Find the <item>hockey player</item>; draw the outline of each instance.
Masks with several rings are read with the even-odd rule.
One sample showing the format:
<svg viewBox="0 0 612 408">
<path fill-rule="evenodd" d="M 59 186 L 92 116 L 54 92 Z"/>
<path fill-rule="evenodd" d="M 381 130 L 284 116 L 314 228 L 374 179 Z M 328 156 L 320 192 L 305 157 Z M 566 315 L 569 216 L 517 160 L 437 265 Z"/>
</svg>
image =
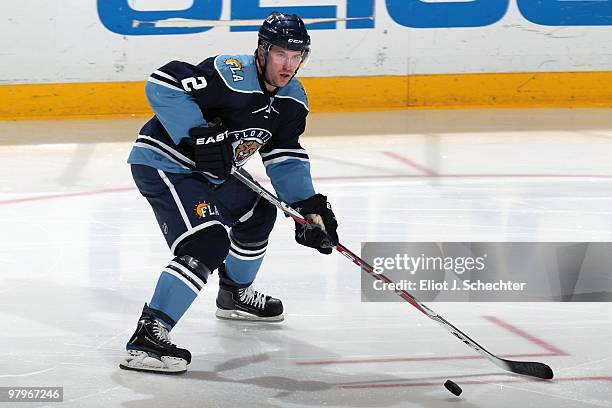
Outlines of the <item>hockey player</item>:
<svg viewBox="0 0 612 408">
<path fill-rule="evenodd" d="M 214 270 L 218 270 L 220 285 L 216 301 L 218 318 L 264 321 L 279 321 L 283 319 L 283 304 L 280 300 L 255 290 L 252 285 L 263 259 L 277 210 L 230 174 L 259 152 L 276 193 L 314 223 L 303 226 L 296 223 L 295 240 L 328 255 L 338 241 L 336 219 L 325 196 L 315 193 L 310 174 L 309 157 L 298 141 L 305 128 L 308 105 L 303 86 L 294 77 L 310 54 L 310 38 L 302 20 L 297 15 L 272 12 L 259 29 L 257 48 L 254 55 L 220 55 L 206 59 L 198 65 L 173 60 L 150 75 L 146 87 L 146 95 L 155 115 L 141 130 L 128 159 L 136 185 L 152 207 L 158 223 L 174 257 L 161 273 L 151 300 L 144 307 L 135 332 L 127 344 L 128 358 L 119 366 L 124 369 L 182 374 L 191 360 L 190 352 L 173 344 L 167 336 L 192 303 Z"/>
</svg>

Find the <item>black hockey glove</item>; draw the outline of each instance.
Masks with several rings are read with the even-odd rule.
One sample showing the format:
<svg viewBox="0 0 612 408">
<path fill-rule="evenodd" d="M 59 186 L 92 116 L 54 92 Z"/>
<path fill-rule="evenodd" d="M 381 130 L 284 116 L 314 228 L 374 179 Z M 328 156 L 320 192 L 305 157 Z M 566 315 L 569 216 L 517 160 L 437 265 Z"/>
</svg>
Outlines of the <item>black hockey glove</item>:
<svg viewBox="0 0 612 408">
<path fill-rule="evenodd" d="M 324 254 L 331 254 L 333 247 L 338 243 L 337 226 L 337 221 L 326 196 L 321 194 L 317 194 L 307 199 L 293 203 L 291 206 L 312 223 L 302 225 L 295 221 L 295 238 L 298 243 L 305 246 L 314 248 Z"/>
<path fill-rule="evenodd" d="M 197 127 L 189 129 L 189 134 L 193 146 L 195 166 L 197 170 L 202 171 L 220 179 L 225 179 L 229 177 L 234 163 L 233 156 L 233 150 L 230 138 L 227 129 L 220 123 L 210 124 L 210 127 Z"/>
</svg>

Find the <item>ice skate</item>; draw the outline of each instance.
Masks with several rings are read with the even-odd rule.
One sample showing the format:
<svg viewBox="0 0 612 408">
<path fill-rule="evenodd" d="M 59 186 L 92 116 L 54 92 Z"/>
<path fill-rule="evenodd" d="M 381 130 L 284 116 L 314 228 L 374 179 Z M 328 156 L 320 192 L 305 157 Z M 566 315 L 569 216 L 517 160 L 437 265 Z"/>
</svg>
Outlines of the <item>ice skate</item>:
<svg viewBox="0 0 612 408">
<path fill-rule="evenodd" d="M 281 300 L 264 294 L 254 289 L 252 285 L 245 288 L 239 288 L 235 286 L 229 285 L 221 281 L 218 296 L 216 301 L 217 305 L 216 317 L 223 319 L 278 322 L 284 320 L 283 311 L 283 306 Z M 223 265 L 219 271 L 220 276 L 224 275 Z"/>
<path fill-rule="evenodd" d="M 181 374 L 186 372 L 186 368 L 191 360 L 191 355 L 189 351 L 185 349 L 179 348 L 171 342 L 166 328 L 156 320 L 154 316 L 150 312 L 146 303 L 142 314 L 138 323 L 137 329 L 130 339 L 126 347 L 128 355 L 124 361 L 120 364 L 120 368 L 128 370 L 154 372 L 164 374 Z"/>
</svg>

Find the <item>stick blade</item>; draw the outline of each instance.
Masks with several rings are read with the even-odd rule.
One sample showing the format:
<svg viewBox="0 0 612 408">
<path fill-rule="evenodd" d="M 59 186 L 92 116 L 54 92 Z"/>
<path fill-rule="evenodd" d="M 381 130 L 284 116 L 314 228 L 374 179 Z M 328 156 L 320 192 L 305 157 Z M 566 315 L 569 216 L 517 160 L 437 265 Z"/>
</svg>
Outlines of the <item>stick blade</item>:
<svg viewBox="0 0 612 408">
<path fill-rule="evenodd" d="M 547 365 L 543 363 L 537 362 L 528 362 L 518 361 L 504 360 L 508 367 L 510 371 L 518 374 L 545 379 L 552 379 L 554 376 L 552 369 Z"/>
</svg>

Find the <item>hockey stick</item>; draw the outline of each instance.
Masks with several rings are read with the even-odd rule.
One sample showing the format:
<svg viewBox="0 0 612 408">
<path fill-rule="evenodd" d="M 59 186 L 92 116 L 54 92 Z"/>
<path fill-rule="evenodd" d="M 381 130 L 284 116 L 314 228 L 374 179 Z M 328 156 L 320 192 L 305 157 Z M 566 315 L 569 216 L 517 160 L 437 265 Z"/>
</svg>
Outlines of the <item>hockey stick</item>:
<svg viewBox="0 0 612 408">
<path fill-rule="evenodd" d="M 485 349 L 464 333 L 432 310 L 417 300 L 414 296 L 403 290 L 395 289 L 395 293 L 405 300 L 428 317 L 437 322 L 448 331 L 468 346 L 499 367 L 505 370 L 518 374 L 535 377 L 543 379 L 552 379 L 554 375 L 552 370 L 548 365 L 538 362 L 530 362 L 516 361 L 499 358 Z M 235 177 L 262 197 L 291 217 L 297 222 L 303 225 L 309 222 L 298 212 L 280 200 L 264 188 L 242 174 L 240 169 L 233 171 L 234 178 Z M 341 244 L 339 242 L 335 248 L 339 252 L 360 267 L 375 279 L 388 283 L 393 283 L 389 278 L 382 274 L 375 273 L 372 267 Z"/>
</svg>

